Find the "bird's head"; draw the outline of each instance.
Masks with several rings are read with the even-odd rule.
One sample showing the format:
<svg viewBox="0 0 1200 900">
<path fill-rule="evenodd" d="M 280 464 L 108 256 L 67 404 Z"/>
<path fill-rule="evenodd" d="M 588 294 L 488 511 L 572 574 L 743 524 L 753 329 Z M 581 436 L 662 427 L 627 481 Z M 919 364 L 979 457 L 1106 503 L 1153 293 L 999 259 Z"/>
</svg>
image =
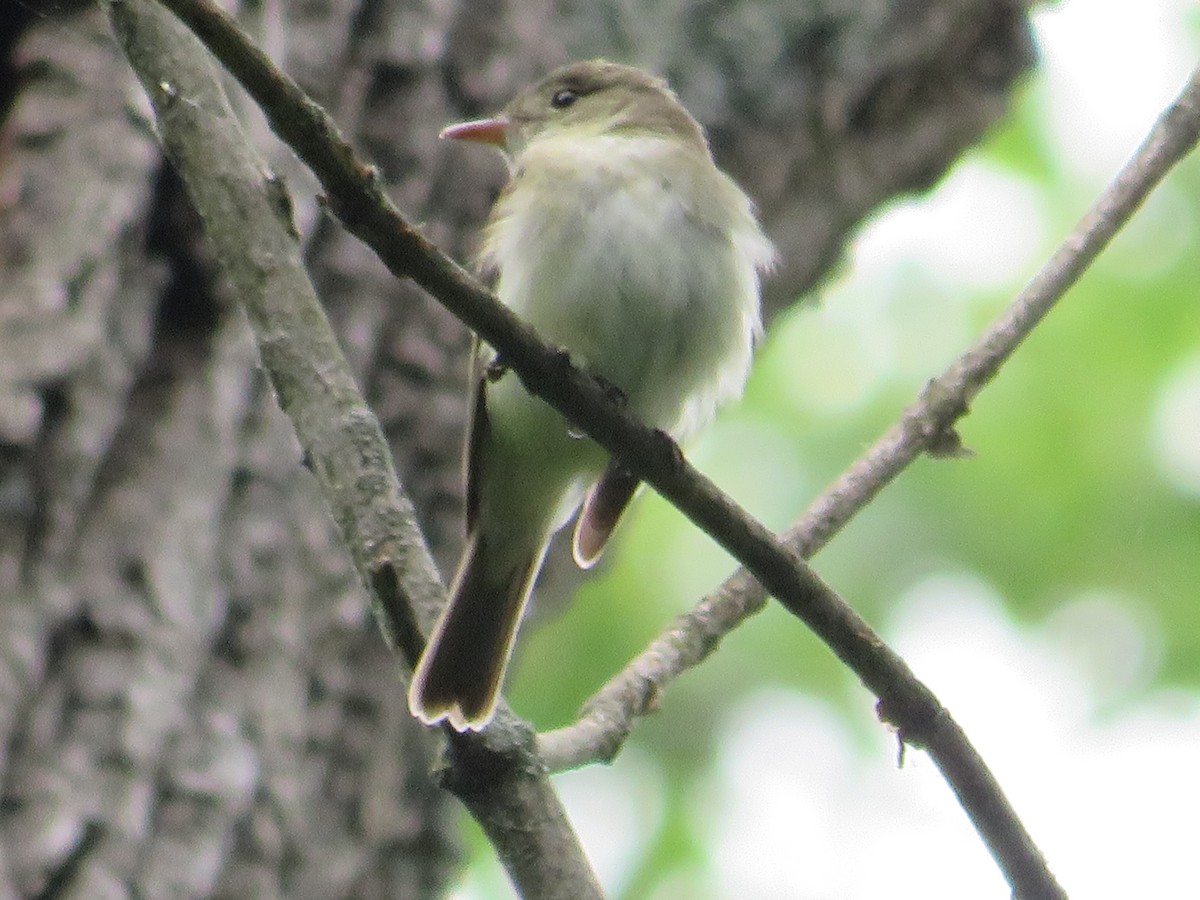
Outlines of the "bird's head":
<svg viewBox="0 0 1200 900">
<path fill-rule="evenodd" d="M 493 145 L 514 159 L 534 141 L 548 137 L 647 136 L 675 139 L 702 152 L 709 153 L 701 128 L 663 81 L 635 68 L 598 59 L 563 66 L 520 93 L 496 117 L 455 124 L 441 131 L 441 138 L 467 140 Z"/>
</svg>

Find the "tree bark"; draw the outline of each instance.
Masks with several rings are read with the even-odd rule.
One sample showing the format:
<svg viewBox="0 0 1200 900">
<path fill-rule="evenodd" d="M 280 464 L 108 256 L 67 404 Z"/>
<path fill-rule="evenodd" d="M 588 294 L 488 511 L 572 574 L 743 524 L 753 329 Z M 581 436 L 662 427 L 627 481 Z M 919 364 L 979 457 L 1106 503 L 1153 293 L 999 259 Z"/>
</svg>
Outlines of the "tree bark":
<svg viewBox="0 0 1200 900">
<path fill-rule="evenodd" d="M 97 10 L 17 7 L 0 30 L 5 59 L 0 169 L 0 767 L 0 896 L 437 897 L 458 851 L 445 802 L 426 775 L 431 744 L 407 715 L 398 661 L 383 646 L 349 561 L 262 376 L 238 307 L 221 283 L 176 178 L 165 168 L 134 82 Z M 376 161 L 396 201 L 441 245 L 465 260 L 503 171 L 494 161 L 435 143 L 440 124 L 496 108 L 518 87 L 566 58 L 608 55 L 661 71 L 708 127 L 718 159 L 756 198 L 784 261 L 766 300 L 775 312 L 809 289 L 837 257 L 854 222 L 895 193 L 925 187 L 1004 110 L 1015 80 L 1032 60 L 1022 5 L 980 0 L 837 4 L 597 3 L 342 3 L 253 5 L 244 22 Z M 398 284 L 304 194 L 305 176 L 260 126 L 251 130 L 299 195 L 298 221 L 308 240 L 310 270 L 368 398 L 381 418 L 403 480 L 443 569 L 452 567 L 460 541 L 459 447 L 466 331 L 411 285 Z"/>
</svg>

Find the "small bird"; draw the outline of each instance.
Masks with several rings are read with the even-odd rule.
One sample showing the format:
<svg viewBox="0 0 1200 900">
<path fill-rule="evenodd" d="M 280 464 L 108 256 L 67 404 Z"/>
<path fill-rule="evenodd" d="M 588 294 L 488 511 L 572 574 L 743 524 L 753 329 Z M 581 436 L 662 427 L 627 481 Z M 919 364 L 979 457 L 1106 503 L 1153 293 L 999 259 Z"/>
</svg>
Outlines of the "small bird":
<svg viewBox="0 0 1200 900">
<path fill-rule="evenodd" d="M 448 126 L 440 137 L 491 144 L 503 153 L 512 176 L 491 210 L 482 245 L 481 266 L 496 275 L 495 294 L 545 340 L 568 350 L 573 361 L 617 391 L 631 414 L 683 443 L 709 422 L 720 404 L 742 394 L 760 326 L 760 276 L 775 258 L 747 197 L 715 164 L 701 127 L 662 80 L 633 67 L 595 59 L 566 65 L 520 93 L 496 117 Z M 408 697 L 413 715 L 430 725 L 445 719 L 456 730 L 480 730 L 491 721 L 524 608 L 552 535 L 568 523 L 582 502 L 573 537 L 573 557 L 583 569 L 595 564 L 639 482 L 549 405 L 528 393 L 493 350 L 476 342 L 465 458 L 467 542 L 449 597 L 414 674 Z"/>
</svg>

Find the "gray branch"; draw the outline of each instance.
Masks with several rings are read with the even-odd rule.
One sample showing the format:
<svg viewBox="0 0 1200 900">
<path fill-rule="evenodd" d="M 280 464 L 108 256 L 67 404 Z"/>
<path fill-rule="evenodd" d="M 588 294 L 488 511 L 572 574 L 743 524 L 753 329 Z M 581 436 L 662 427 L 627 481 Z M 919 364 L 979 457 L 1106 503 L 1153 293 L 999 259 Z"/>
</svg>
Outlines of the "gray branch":
<svg viewBox="0 0 1200 900">
<path fill-rule="evenodd" d="M 338 528 L 370 593 L 384 635 L 412 663 L 422 643 L 417 618 L 427 624 L 445 591 L 393 468 L 390 454 L 376 420 L 362 399 L 305 272 L 287 192 L 250 149 L 202 47 L 171 15 L 147 0 L 116 0 L 108 6 L 117 37 L 150 98 L 165 151 L 182 176 L 227 276 L 243 304 L 279 404 L 291 421 Z M 535 753 L 531 731 L 508 714 L 488 733 L 454 739 L 444 778 L 469 807 L 491 839 L 522 894 L 528 898 L 599 898 L 600 891 L 588 862 Z"/>
<path fill-rule="evenodd" d="M 161 0 L 195 31 L 262 107 L 274 129 L 314 171 L 345 226 L 371 246 L 396 276 L 412 278 L 501 352 L 529 390 L 552 404 L 668 499 L 750 570 L 769 592 L 807 624 L 880 698 L 881 716 L 896 725 L 905 741 L 924 747 L 934 743 L 944 751 L 934 756 L 1019 897 L 1058 897 L 1064 895 L 996 782 L 948 713 L 895 652 L 790 549 L 695 470 L 664 435 L 646 428 L 612 405 L 604 389 L 571 364 L 567 353 L 547 346 L 461 268 L 435 249 L 404 219 L 380 189 L 374 173 L 358 161 L 327 116 L 240 34 L 220 9 L 203 0 Z"/>
<path fill-rule="evenodd" d="M 962 446 L 953 426 L 969 411 L 971 403 L 1121 229 L 1175 164 L 1193 150 L 1200 136 L 1200 73 L 1198 69 L 1178 96 L 1163 113 L 1137 151 L 1052 256 L 978 341 L 928 384 L 917 402 L 904 411 L 899 421 L 841 475 L 782 536 L 784 543 L 805 559 L 810 558 L 922 453 L 938 456 L 959 454 Z M 651 711 L 667 684 L 705 658 L 728 633 L 765 606 L 767 595 L 751 573 L 742 568 L 689 612 L 680 617 L 641 654 L 586 702 L 578 722 L 539 736 L 539 748 L 551 770 L 560 771 L 614 758 L 633 728 L 635 719 Z"/>
</svg>

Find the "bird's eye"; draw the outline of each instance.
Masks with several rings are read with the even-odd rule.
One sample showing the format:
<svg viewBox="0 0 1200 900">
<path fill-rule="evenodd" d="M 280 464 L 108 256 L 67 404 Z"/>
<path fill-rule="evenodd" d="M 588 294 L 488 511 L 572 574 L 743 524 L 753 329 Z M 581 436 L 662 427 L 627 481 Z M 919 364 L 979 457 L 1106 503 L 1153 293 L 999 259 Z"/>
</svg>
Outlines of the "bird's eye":
<svg viewBox="0 0 1200 900">
<path fill-rule="evenodd" d="M 563 88 L 556 91 L 551 98 L 551 106 L 556 109 L 564 109 L 574 104 L 578 100 L 579 95 L 576 91 L 569 88 Z"/>
</svg>

